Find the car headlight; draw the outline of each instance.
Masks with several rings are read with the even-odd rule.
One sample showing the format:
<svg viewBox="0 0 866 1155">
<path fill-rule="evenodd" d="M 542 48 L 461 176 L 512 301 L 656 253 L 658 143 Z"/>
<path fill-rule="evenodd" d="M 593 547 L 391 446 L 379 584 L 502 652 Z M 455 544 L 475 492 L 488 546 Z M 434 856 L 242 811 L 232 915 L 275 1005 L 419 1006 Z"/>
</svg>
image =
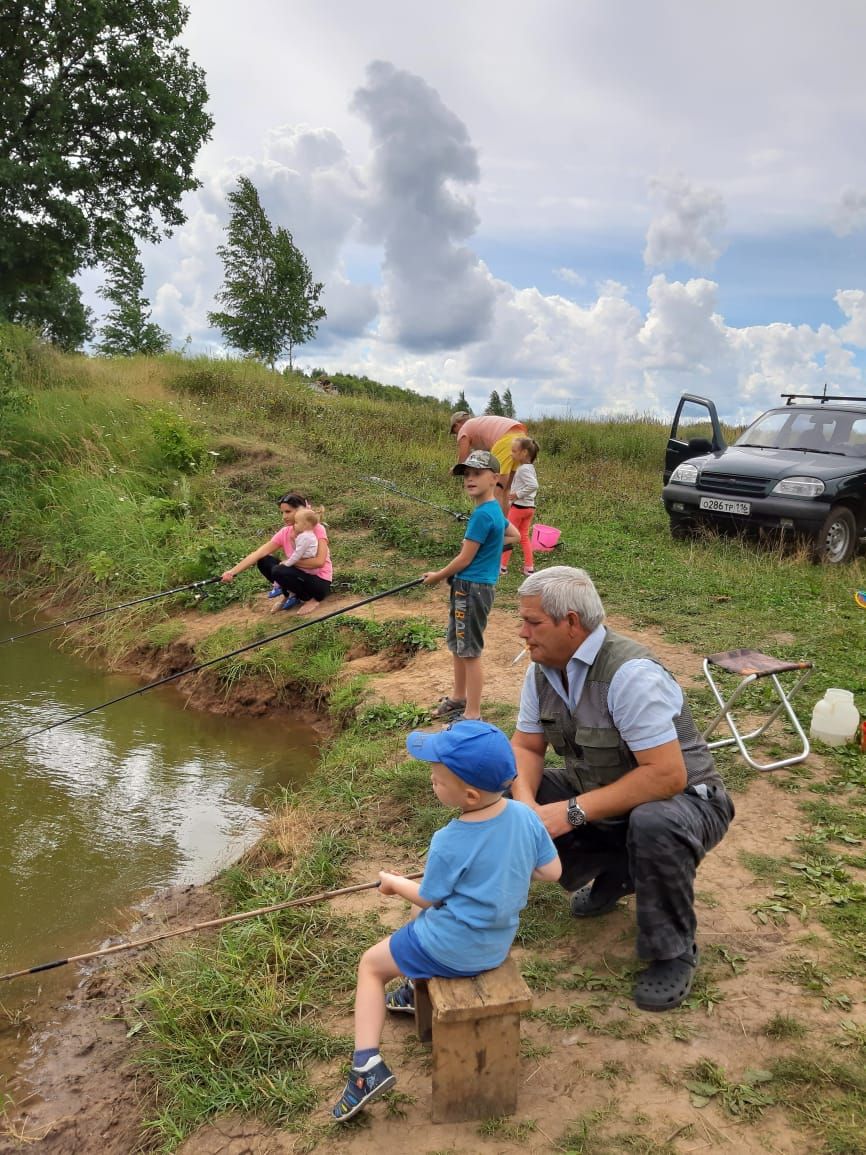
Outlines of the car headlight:
<svg viewBox="0 0 866 1155">
<path fill-rule="evenodd" d="M 807 498 L 814 498 L 819 496 L 824 492 L 825 486 L 821 479 L 805 476 L 792 476 L 782 480 L 775 485 L 772 491 L 775 494 Z"/>
<path fill-rule="evenodd" d="M 697 482 L 699 471 L 695 465 L 688 463 L 683 463 L 676 467 L 670 477 L 670 482 L 677 482 L 682 484 L 695 485 Z"/>
</svg>

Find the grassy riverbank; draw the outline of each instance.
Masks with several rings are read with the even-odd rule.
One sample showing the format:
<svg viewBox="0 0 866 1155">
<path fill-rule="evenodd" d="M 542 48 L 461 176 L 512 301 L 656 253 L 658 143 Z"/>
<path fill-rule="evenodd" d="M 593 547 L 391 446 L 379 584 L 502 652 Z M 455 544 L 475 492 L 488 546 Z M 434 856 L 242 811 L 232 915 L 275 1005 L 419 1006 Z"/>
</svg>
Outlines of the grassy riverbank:
<svg viewBox="0 0 866 1155">
<path fill-rule="evenodd" d="M 13 336 L 0 385 L 0 537 L 8 586 L 82 611 L 218 573 L 269 535 L 275 522 L 272 501 L 296 488 L 327 508 L 339 594 L 360 595 L 393 587 L 453 555 L 461 538 L 459 523 L 362 479 L 373 474 L 445 507 L 464 508 L 462 494 L 446 472 L 453 453 L 445 408 L 430 401 L 316 394 L 301 377 L 283 378 L 253 365 L 172 358 L 111 362 L 56 356 Z M 628 1012 L 629 928 L 623 944 L 569 923 L 557 888 L 538 886 L 522 928 L 523 964 L 540 1002 L 524 1043 L 532 1064 L 575 1062 L 575 1046 L 600 1049 L 602 1066 L 587 1070 L 588 1090 L 554 1129 L 559 1151 L 685 1152 L 700 1122 L 686 1122 L 673 1138 L 652 1111 L 643 1125 L 627 1107 L 630 1064 L 640 1063 L 643 1095 L 700 1106 L 739 1126 L 732 1150 L 804 1150 L 849 1155 L 865 1152 L 866 1007 L 856 979 L 866 964 L 866 756 L 847 749 L 760 781 L 730 755 L 721 760 L 746 829 L 751 808 L 783 805 L 789 826 L 767 825 L 763 843 L 709 856 L 701 926 L 726 911 L 737 937 L 718 927 L 689 1006 L 658 1023 Z M 670 541 L 659 496 L 665 422 L 640 418 L 612 423 L 545 420 L 532 429 L 542 445 L 540 517 L 564 530 L 554 561 L 588 568 L 609 610 L 688 654 L 744 645 L 817 663 L 807 702 L 833 684 L 851 689 L 866 714 L 866 614 L 854 604 L 852 590 L 866 586 L 865 560 L 836 570 L 732 540 Z M 337 1091 L 357 956 L 383 932 L 375 909 L 319 906 L 239 925 L 216 940 L 167 952 L 143 974 L 132 1044 L 154 1079 L 145 1134 L 160 1149 L 173 1150 L 204 1121 L 236 1110 L 298 1132 L 297 1150 L 312 1148 L 329 1130 L 317 1108 Z M 423 716 L 427 687 L 391 706 L 376 698 L 376 675 L 347 676 L 347 657 L 388 650 L 405 660 L 436 641 L 441 627 L 414 592 L 403 600 L 410 622 L 327 625 L 218 669 L 222 692 L 235 693 L 249 679 L 269 681 L 284 700 L 303 700 L 330 714 L 334 728 L 314 783 L 280 801 L 259 853 L 218 880 L 227 910 L 247 909 L 370 876 L 378 862 L 413 868 L 444 815 L 429 793 L 425 767 L 402 760 L 404 733 Z M 272 621 L 242 614 L 262 592 L 259 578 L 247 575 L 205 599 L 190 653 L 200 661 L 263 634 Z M 160 603 L 97 623 L 74 640 L 115 659 L 145 643 L 153 654 L 178 644 L 187 629 L 172 606 Z M 547 1106 L 528 1085 L 520 1119 L 465 1132 L 465 1150 L 555 1149 L 546 1144 Z M 700 717 L 710 713 L 710 695 L 697 680 L 688 694 Z M 496 599 L 499 610 L 513 608 L 518 578 L 510 574 Z M 491 700 L 486 715 L 509 728 L 514 708 Z M 752 1019 L 733 1020 L 745 992 L 757 1000 Z M 393 1118 L 413 1108 L 399 1090 L 385 1109 Z M 787 962 L 769 961 L 770 932 L 777 936 Z M 795 1130 L 801 1148 L 782 1145 L 782 1119 Z M 734 900 L 716 862 L 740 880 Z M 757 1074 L 750 1050 L 771 1047 Z M 760 1007 L 768 982 L 774 996 Z"/>
</svg>

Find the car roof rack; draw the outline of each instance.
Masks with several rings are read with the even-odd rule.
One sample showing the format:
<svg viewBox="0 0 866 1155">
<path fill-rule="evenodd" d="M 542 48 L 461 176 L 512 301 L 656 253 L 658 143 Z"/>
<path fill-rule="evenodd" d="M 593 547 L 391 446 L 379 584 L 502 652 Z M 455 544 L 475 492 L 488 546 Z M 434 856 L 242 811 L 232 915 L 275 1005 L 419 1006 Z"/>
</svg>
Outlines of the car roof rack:
<svg viewBox="0 0 866 1155">
<path fill-rule="evenodd" d="M 827 396 L 825 386 L 825 392 L 820 395 L 811 395 L 791 393 L 783 393 L 779 396 L 786 400 L 786 405 L 789 406 L 798 401 L 819 401 L 821 404 L 843 402 L 866 402 L 866 396 Z"/>
</svg>

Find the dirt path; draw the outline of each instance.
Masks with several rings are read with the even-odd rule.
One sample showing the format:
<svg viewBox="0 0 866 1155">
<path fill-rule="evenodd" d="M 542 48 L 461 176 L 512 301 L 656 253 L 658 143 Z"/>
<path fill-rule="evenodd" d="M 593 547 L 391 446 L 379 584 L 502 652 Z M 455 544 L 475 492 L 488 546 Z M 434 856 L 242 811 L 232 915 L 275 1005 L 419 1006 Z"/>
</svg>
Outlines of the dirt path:
<svg viewBox="0 0 866 1155">
<path fill-rule="evenodd" d="M 763 1032 L 776 1012 L 797 1017 L 825 1040 L 837 1032 L 840 1011 L 777 973 L 798 953 L 820 961 L 825 948 L 820 927 L 760 925 L 750 911 L 771 889 L 742 866 L 742 854 L 787 855 L 792 831 L 803 826 L 795 798 L 767 776 L 736 797 L 738 816 L 726 840 L 703 864 L 698 879 L 699 940 L 704 957 L 703 996 L 691 1008 L 660 1016 L 637 1013 L 617 976 L 633 962 L 634 899 L 592 925 L 576 924 L 573 940 L 533 955 L 541 963 L 554 963 L 559 973 L 535 1000 L 548 1019 L 526 1018 L 518 1115 L 481 1134 L 476 1123 L 434 1126 L 429 1122 L 431 1089 L 427 1057 L 413 1042 L 409 1022 L 388 1022 L 382 1047 L 399 1074 L 399 1113 L 390 1114 L 384 1104 L 368 1112 L 362 1124 L 338 1133 L 329 1128 L 325 1108 L 341 1089 L 337 1064 L 319 1072 L 323 1106 L 313 1126 L 323 1129 L 318 1150 L 356 1155 L 404 1155 L 407 1151 L 442 1155 L 512 1155 L 570 1149 L 598 1155 L 623 1150 L 734 1155 L 804 1155 L 810 1142 L 776 1107 L 751 1123 L 724 1113 L 714 1102 L 698 1110 L 685 1085 L 684 1069 L 702 1059 L 712 1060 L 738 1079 L 786 1049 Z M 57 1155 L 127 1155 L 136 1149 L 140 1097 L 149 1093 L 147 1081 L 128 1061 L 136 1042 L 126 1038 L 132 1016 L 120 968 L 109 968 L 86 977 L 41 1040 L 42 1056 L 29 1073 L 35 1095 L 10 1125 L 30 1143 L 0 1137 L 0 1152 L 20 1151 L 26 1146 Z M 182 1155 L 281 1155 L 299 1150 L 297 1135 L 275 1131 L 253 1121 L 228 1118 L 206 1125 L 180 1148 Z M 403 669 L 372 674 L 372 695 L 388 703 L 432 701 L 450 689 L 450 657 L 444 647 L 418 655 Z M 521 648 L 513 612 L 494 611 L 487 631 L 485 697 L 516 705 L 526 664 L 512 661 Z M 651 632 L 636 634 L 614 617 L 609 624 L 647 643 L 687 687 L 700 673 L 700 656 L 671 646 Z M 438 591 L 408 605 L 386 599 L 359 611 L 378 618 L 424 614 L 444 625 L 445 601 Z M 171 897 L 157 909 L 156 921 L 194 920 L 214 904 L 206 888 Z M 382 918 L 400 922 L 404 914 L 371 892 L 354 904 L 382 907 Z M 249 621 L 250 611 L 228 609 L 218 622 Z M 569 1126 L 586 1144 L 562 1145 Z M 358 880 L 369 878 L 371 863 L 358 865 Z M 349 1019 L 339 1019 L 334 1028 L 351 1033 Z M 188 618 L 190 638 L 202 618 Z M 580 1021 L 588 1008 L 592 1026 Z"/>
</svg>

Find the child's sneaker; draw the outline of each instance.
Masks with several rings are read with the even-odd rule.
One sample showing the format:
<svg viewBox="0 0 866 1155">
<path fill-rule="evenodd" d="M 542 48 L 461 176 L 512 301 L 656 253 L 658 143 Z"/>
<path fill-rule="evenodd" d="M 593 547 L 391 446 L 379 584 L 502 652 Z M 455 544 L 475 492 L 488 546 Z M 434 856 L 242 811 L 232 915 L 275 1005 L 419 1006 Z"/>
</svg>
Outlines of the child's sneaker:
<svg viewBox="0 0 866 1155">
<path fill-rule="evenodd" d="M 535 573 L 535 569 L 531 567 L 523 567 L 523 576 L 529 576 Z"/>
<path fill-rule="evenodd" d="M 506 575 L 508 572 L 508 567 L 504 566 L 500 566 L 500 575 Z"/>
<path fill-rule="evenodd" d="M 274 599 L 278 597 L 283 596 L 282 590 L 279 584 L 275 582 L 271 590 L 267 595 L 267 599 Z"/>
<path fill-rule="evenodd" d="M 332 1108 L 332 1116 L 335 1121 L 343 1122 L 352 1118 L 368 1104 L 395 1085 L 396 1079 L 383 1060 L 379 1060 L 371 1069 L 362 1071 L 353 1068 L 340 1101 Z"/>
<path fill-rule="evenodd" d="M 407 979 L 405 983 L 385 995 L 385 1004 L 388 1011 L 398 1013 L 415 1014 L 414 984 L 411 979 Z"/>
<path fill-rule="evenodd" d="M 437 704 L 431 711 L 431 715 L 434 719 L 443 720 L 451 720 L 456 714 L 462 714 L 466 706 L 466 699 L 453 699 L 447 695 L 439 700 Z"/>
</svg>

